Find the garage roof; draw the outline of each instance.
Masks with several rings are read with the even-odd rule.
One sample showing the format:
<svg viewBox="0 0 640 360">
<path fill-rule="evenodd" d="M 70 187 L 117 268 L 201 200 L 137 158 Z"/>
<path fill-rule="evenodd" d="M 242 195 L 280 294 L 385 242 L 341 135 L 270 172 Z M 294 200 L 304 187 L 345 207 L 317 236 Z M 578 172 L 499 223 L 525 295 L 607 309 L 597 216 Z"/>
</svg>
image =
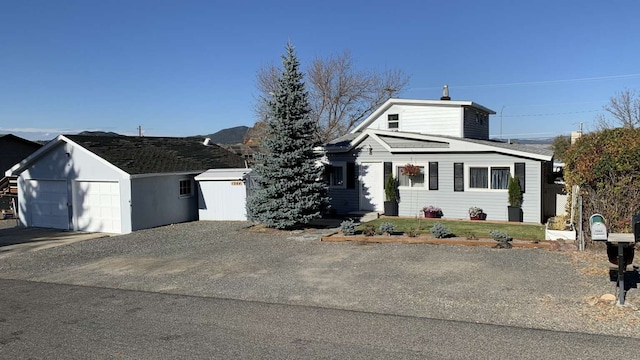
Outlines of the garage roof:
<svg viewBox="0 0 640 360">
<path fill-rule="evenodd" d="M 201 138 L 151 137 L 72 135 L 71 135 L 60 135 L 7 172 L 20 173 L 32 162 L 62 142 L 81 147 L 121 170 L 131 175 L 188 172 L 202 172 L 208 169 L 217 168 L 238 168 L 246 166 L 243 157 L 214 144 L 204 145 Z"/>
<path fill-rule="evenodd" d="M 210 169 L 195 177 L 195 181 L 204 181 L 227 180 L 241 180 L 252 170 L 247 168 L 230 168 L 228 169 Z"/>
</svg>

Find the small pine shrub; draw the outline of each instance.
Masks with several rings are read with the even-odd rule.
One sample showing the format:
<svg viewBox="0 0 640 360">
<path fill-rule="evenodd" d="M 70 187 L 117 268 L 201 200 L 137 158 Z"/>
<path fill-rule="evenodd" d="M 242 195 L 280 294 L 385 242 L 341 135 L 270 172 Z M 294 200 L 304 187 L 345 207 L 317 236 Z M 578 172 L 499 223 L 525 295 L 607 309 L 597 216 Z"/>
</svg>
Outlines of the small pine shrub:
<svg viewBox="0 0 640 360">
<path fill-rule="evenodd" d="M 452 236 L 452 234 L 449 228 L 442 224 L 438 222 L 436 222 L 432 228 L 430 230 L 431 234 L 436 238 L 446 238 Z"/>
<path fill-rule="evenodd" d="M 501 248 L 508 249 L 512 247 L 511 243 L 512 239 L 509 235 L 500 231 L 496 230 L 491 230 L 490 233 L 494 240 L 498 242 L 498 244 L 494 247 L 499 248 Z"/>
<path fill-rule="evenodd" d="M 364 236 L 373 236 L 377 233 L 376 232 L 374 225 L 370 224 L 366 224 L 363 226 L 363 230 L 362 232 Z"/>
<path fill-rule="evenodd" d="M 340 227 L 340 228 L 343 235 L 348 236 L 355 235 L 356 227 L 356 223 L 351 219 L 341 222 Z"/>
<path fill-rule="evenodd" d="M 379 231 L 380 233 L 389 235 L 393 233 L 395 230 L 395 226 L 393 223 L 387 222 L 382 222 L 379 227 Z"/>
</svg>

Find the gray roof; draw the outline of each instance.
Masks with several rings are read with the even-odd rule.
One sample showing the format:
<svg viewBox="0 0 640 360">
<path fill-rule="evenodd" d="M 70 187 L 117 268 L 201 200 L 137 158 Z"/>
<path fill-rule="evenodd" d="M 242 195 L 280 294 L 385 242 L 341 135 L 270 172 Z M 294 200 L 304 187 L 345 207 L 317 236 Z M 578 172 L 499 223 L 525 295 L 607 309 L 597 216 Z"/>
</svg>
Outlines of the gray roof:
<svg viewBox="0 0 640 360">
<path fill-rule="evenodd" d="M 245 166 L 244 159 L 240 156 L 217 145 L 213 144 L 205 146 L 200 138 L 150 137 L 65 135 L 65 137 L 90 151 L 129 174 L 169 173 L 178 172 L 202 172 L 209 169 L 222 168 L 240 168 Z"/>
</svg>

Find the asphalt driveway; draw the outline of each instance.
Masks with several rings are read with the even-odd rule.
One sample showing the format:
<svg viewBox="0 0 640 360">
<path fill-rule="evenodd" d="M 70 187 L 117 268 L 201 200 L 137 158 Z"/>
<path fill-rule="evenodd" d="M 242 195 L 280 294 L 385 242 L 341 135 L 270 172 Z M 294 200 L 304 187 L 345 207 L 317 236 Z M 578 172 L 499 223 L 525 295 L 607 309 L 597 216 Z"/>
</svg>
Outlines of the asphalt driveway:
<svg viewBox="0 0 640 360">
<path fill-rule="evenodd" d="M 140 231 L 131 234 L 76 242 L 42 251 L 15 253 L 0 260 L 0 277 L 4 278 L 245 300 L 314 306 L 495 324 L 640 337 L 636 330 L 640 322 L 636 308 L 623 308 L 597 303 L 597 298 L 604 293 L 615 293 L 615 285 L 608 280 L 606 256 L 581 256 L 536 249 L 520 249 L 502 250 L 487 248 L 417 244 L 389 244 L 325 243 L 318 240 L 327 231 L 283 232 L 256 229 L 243 222 L 193 222 Z M 631 303 L 638 299 L 637 290 L 632 288 L 627 299 Z"/>
</svg>

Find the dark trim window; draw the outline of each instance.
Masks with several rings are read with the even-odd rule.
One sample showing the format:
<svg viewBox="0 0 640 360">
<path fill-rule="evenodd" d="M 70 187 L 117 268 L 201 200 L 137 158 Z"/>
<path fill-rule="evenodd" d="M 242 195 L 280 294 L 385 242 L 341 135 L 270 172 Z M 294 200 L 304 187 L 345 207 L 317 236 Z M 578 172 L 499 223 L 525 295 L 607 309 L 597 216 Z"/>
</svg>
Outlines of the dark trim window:
<svg viewBox="0 0 640 360">
<path fill-rule="evenodd" d="M 179 182 L 179 196 L 182 197 L 189 197 L 193 195 L 193 192 L 192 183 L 191 179 L 181 179 Z"/>
<path fill-rule="evenodd" d="M 332 188 L 345 188 L 346 163 L 337 162 L 331 165 L 325 165 L 325 174 L 328 186 Z"/>
<path fill-rule="evenodd" d="M 519 182 L 519 184 L 521 188 L 521 192 L 524 193 L 525 191 L 525 163 L 515 163 L 514 166 L 515 178 L 517 178 Z"/>
<path fill-rule="evenodd" d="M 510 169 L 507 167 L 503 168 L 491 168 L 491 189 L 508 189 L 508 181 L 510 174 Z"/>
<path fill-rule="evenodd" d="M 469 188 L 482 189 L 508 189 L 508 181 L 510 173 L 510 167 L 469 167 Z"/>
<path fill-rule="evenodd" d="M 429 162 L 429 190 L 438 190 L 438 162 Z"/>
<path fill-rule="evenodd" d="M 454 163 L 454 191 L 464 191 L 464 164 L 462 163 Z"/>
<path fill-rule="evenodd" d="M 388 114 L 388 129 L 398 129 L 399 127 L 399 115 L 397 114 Z"/>
</svg>

